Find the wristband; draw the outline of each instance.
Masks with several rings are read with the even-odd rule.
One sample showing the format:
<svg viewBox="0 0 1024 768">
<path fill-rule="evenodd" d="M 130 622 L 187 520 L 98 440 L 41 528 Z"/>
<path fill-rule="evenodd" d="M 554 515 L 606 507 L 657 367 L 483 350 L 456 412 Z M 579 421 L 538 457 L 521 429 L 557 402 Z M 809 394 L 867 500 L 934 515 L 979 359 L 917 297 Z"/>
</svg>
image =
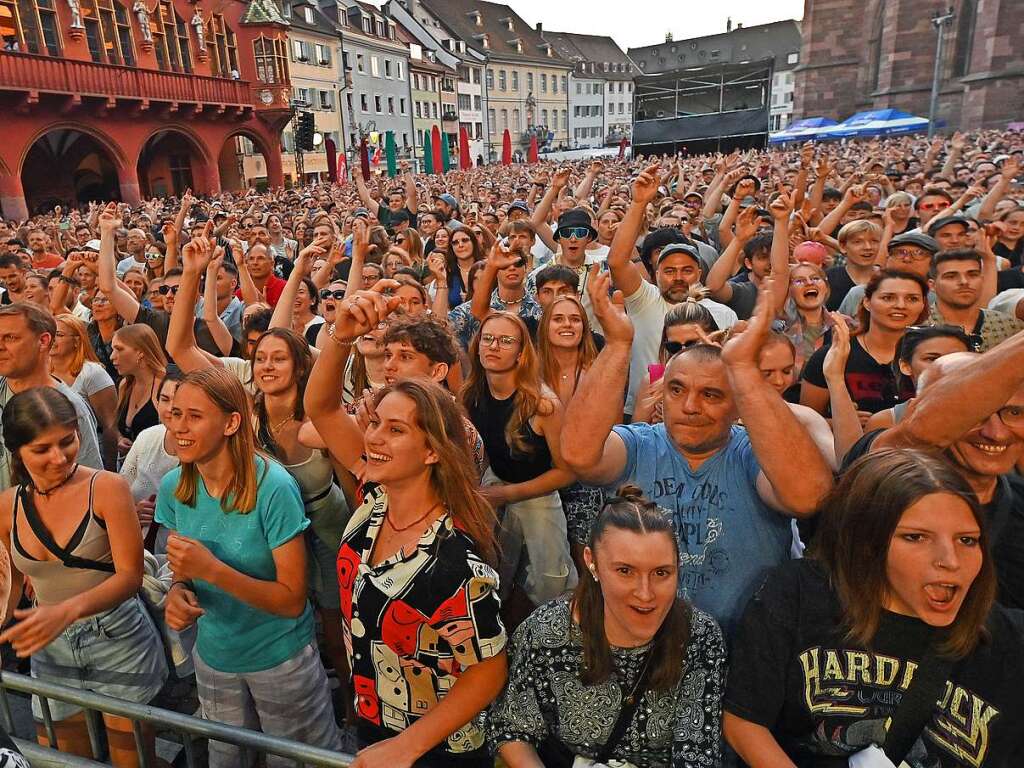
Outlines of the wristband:
<svg viewBox="0 0 1024 768">
<path fill-rule="evenodd" d="M 335 325 L 333 322 L 327 329 L 327 335 L 338 346 L 343 349 L 349 349 L 354 345 L 354 341 L 341 340 L 336 337 L 334 332 L 335 330 Z"/>
</svg>

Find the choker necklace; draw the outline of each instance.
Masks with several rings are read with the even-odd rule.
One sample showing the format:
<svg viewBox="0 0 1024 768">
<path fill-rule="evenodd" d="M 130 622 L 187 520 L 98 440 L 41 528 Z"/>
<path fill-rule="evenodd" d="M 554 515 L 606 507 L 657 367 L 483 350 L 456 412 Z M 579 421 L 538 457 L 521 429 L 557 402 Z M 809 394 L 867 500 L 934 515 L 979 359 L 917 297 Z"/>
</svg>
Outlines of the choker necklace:
<svg viewBox="0 0 1024 768">
<path fill-rule="evenodd" d="M 404 526 L 400 528 L 395 526 L 388 514 L 385 514 L 385 521 L 392 530 L 397 533 L 403 532 L 422 522 L 435 510 L 442 504 L 439 502 L 429 508 L 425 514 L 408 525 Z"/>
<path fill-rule="evenodd" d="M 70 481 L 76 473 L 79 465 L 76 463 L 69 474 L 62 480 L 59 483 L 45 491 L 38 489 L 34 484 L 29 484 L 29 489 L 34 493 L 46 499 Z"/>
</svg>

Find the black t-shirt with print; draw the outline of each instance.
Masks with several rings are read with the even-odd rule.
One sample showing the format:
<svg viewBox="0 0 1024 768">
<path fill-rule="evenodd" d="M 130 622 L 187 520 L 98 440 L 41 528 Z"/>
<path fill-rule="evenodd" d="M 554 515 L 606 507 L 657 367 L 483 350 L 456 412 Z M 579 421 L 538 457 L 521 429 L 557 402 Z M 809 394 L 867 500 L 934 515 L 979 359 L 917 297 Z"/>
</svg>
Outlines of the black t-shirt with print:
<svg viewBox="0 0 1024 768">
<path fill-rule="evenodd" d="M 768 729 L 798 768 L 846 767 L 848 757 L 873 743 L 884 744 L 887 723 L 897 709 L 924 651 L 940 631 L 912 617 L 884 612 L 878 630 L 868 649 L 845 640 L 838 600 L 820 563 L 806 559 L 787 562 L 771 572 L 748 606 L 733 645 L 724 710 Z M 1024 614 L 995 605 L 988 619 L 989 636 L 966 658 L 955 663 L 928 725 L 905 759 L 908 768 L 1007 768 L 1024 765 L 1024 699 L 1019 695 L 1024 682 Z"/>
<path fill-rule="evenodd" d="M 995 492 L 991 501 L 983 506 L 988 524 L 988 533 L 999 586 L 998 599 L 1005 607 L 1024 610 L 1024 477 L 1016 475 L 1005 475 L 998 478 Z M 864 435 L 851 448 L 844 459 L 841 471 L 845 471 L 855 460 L 869 453 L 875 440 L 885 430 L 875 430 Z M 810 541 L 810 531 L 801 526 L 801 536 L 806 541 Z"/>
<path fill-rule="evenodd" d="M 856 284 L 852 279 L 844 266 L 838 266 L 829 268 L 825 271 L 825 275 L 830 288 L 829 296 L 826 302 L 826 308 L 830 311 L 838 311 L 843 300 L 851 288 Z"/>
<path fill-rule="evenodd" d="M 908 398 L 910 393 L 900 393 L 892 365 L 880 363 L 869 354 L 855 337 L 851 341 L 851 348 L 845 371 L 845 383 L 858 410 L 874 413 L 887 409 Z M 827 387 L 823 369 L 824 360 L 830 346 L 826 345 L 815 351 L 805 365 L 802 375 L 803 379 L 816 386 L 823 388 Z M 825 415 L 831 415 L 830 407 Z"/>
</svg>

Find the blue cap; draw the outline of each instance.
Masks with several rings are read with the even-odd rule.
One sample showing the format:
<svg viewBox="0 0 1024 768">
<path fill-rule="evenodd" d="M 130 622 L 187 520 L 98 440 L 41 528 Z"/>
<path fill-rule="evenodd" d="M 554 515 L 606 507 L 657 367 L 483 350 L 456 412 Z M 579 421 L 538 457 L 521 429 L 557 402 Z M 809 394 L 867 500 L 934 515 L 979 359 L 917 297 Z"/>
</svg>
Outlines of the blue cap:
<svg viewBox="0 0 1024 768">
<path fill-rule="evenodd" d="M 454 209 L 459 207 L 458 200 L 452 195 L 448 193 L 444 193 L 437 198 L 439 199 Z"/>
</svg>

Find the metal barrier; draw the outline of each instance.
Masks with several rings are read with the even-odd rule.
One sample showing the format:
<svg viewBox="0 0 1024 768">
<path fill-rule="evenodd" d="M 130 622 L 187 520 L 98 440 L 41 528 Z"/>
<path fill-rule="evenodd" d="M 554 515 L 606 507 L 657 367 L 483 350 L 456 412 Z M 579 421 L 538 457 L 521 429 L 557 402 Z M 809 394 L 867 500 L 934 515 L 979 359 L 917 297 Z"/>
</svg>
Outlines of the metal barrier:
<svg viewBox="0 0 1024 768">
<path fill-rule="evenodd" d="M 14 725 L 8 691 L 34 694 L 40 698 L 44 726 L 50 744 L 56 744 L 56 735 L 49 705 L 49 698 L 82 707 L 87 713 L 86 721 L 94 759 L 101 755 L 101 739 L 95 713 L 106 713 L 131 720 L 141 768 L 154 768 L 143 750 L 141 723 L 151 724 L 162 731 L 175 733 L 181 740 L 188 768 L 198 768 L 193 741 L 197 739 L 210 739 L 242 747 L 245 762 L 250 753 L 274 755 L 294 761 L 296 766 L 309 766 L 317 768 L 348 768 L 354 757 L 301 743 L 150 706 L 125 701 L 104 695 L 6 671 L 0 675 L 0 714 L 9 733 L 14 734 Z M 43 765 L 47 765 L 47 754 L 54 751 L 33 745 L 38 750 L 45 751 L 36 755 Z M 97 764 L 88 760 L 81 762 L 51 763 L 85 767 Z"/>
</svg>

